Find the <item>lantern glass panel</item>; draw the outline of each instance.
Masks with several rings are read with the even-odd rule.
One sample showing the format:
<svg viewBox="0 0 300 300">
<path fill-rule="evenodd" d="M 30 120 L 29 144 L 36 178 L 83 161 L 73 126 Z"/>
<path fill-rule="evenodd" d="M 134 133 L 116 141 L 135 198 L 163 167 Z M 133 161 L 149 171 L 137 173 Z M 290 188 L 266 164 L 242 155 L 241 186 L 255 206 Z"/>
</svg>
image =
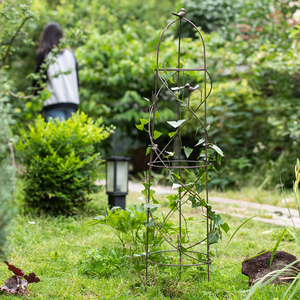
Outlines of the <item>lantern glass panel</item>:
<svg viewBox="0 0 300 300">
<path fill-rule="evenodd" d="M 116 192 L 118 192 L 127 193 L 128 183 L 128 162 L 126 161 L 117 161 L 117 178 L 116 176 L 117 181 Z"/>
<path fill-rule="evenodd" d="M 107 184 L 106 188 L 107 192 L 114 192 L 114 161 L 107 161 L 107 173 L 106 184 Z"/>
</svg>

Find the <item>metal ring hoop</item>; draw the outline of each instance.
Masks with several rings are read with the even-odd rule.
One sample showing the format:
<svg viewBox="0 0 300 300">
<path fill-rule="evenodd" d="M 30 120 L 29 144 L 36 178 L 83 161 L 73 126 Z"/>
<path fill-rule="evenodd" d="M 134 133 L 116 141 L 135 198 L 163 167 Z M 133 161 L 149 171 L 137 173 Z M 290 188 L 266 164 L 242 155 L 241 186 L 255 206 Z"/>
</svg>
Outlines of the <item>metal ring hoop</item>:
<svg viewBox="0 0 300 300">
<path fill-rule="evenodd" d="M 200 262 L 201 263 L 191 264 L 170 264 L 154 262 L 148 259 L 147 261 L 150 263 L 158 265 L 174 267 L 174 266 L 183 267 L 198 266 L 210 264 L 213 262 L 213 259 L 211 255 L 208 255 L 210 259 L 209 261 L 205 260 L 206 261 L 202 261 L 196 258 L 189 256 L 191 258 L 195 260 Z M 150 256 L 154 254 L 160 253 L 175 252 L 180 252 L 179 250 L 162 250 L 160 251 L 150 252 L 148 255 Z M 206 255 L 204 256 L 207 257 L 207 254 L 199 251 L 191 251 L 187 250 L 186 252 L 181 252 L 184 255 L 186 255 L 186 253 L 194 253 Z"/>
<path fill-rule="evenodd" d="M 160 161 L 149 162 L 148 165 L 153 167 L 162 168 L 178 169 L 189 169 L 202 168 L 206 167 L 206 164 L 200 165 L 193 165 L 183 166 L 180 164 L 185 163 L 200 163 L 199 161 L 191 160 L 171 160 L 173 161 L 165 160 L 158 160 Z M 178 163 L 180 165 L 174 165 L 174 163 Z M 212 164 L 208 163 L 207 166 L 209 166 Z M 173 165 L 167 165 L 171 163 Z"/>
</svg>

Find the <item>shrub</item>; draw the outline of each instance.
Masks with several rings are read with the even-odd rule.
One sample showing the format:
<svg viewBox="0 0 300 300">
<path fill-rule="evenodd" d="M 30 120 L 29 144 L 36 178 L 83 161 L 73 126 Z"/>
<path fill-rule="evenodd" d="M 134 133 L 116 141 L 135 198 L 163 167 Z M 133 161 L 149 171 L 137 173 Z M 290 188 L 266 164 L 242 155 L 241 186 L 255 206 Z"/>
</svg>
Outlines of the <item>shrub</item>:
<svg viewBox="0 0 300 300">
<path fill-rule="evenodd" d="M 132 256 L 136 255 L 140 252 L 145 251 L 146 243 L 147 214 L 147 206 L 142 204 L 139 208 L 135 203 L 134 206 L 123 210 L 118 206 L 106 210 L 106 216 L 97 216 L 86 224 L 86 226 L 91 226 L 99 224 L 109 226 L 113 231 L 121 243 L 124 250 L 124 254 L 129 254 Z M 153 249 L 160 246 L 163 240 L 163 239 L 160 233 L 154 238 L 153 235 L 154 224 L 151 223 L 151 227 L 149 224 L 149 243 L 151 243 Z M 165 233 L 167 229 L 172 233 L 178 231 L 178 227 L 172 222 L 165 222 L 161 229 Z M 153 214 L 158 208 L 154 206 L 150 210 Z M 159 225 L 159 220 L 157 216 L 153 215 L 158 223 Z"/>
<path fill-rule="evenodd" d="M 21 131 L 21 137 L 17 147 L 25 169 L 23 176 L 24 181 L 25 203 L 31 207 L 53 214 L 73 214 L 78 208 L 82 208 L 88 199 L 88 194 L 98 192 L 101 187 L 95 185 L 95 181 L 99 176 L 99 170 L 101 162 L 100 153 L 101 141 L 109 136 L 114 128 L 106 128 L 102 125 L 102 120 L 93 121 L 83 113 L 78 113 L 73 115 L 71 119 L 61 122 L 57 119 L 46 123 L 40 115 L 34 125 L 30 126 L 29 132 Z"/>
</svg>

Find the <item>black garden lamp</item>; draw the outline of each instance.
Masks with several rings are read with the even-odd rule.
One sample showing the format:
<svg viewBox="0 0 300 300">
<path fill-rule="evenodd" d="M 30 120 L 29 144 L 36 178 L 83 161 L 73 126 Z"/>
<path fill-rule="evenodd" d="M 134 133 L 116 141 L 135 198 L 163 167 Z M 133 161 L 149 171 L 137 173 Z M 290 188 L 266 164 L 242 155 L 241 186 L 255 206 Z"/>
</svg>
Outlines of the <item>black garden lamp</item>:
<svg viewBox="0 0 300 300">
<path fill-rule="evenodd" d="M 106 194 L 108 194 L 108 203 L 110 207 L 118 206 L 125 210 L 126 202 L 126 196 L 128 193 L 129 169 L 129 164 L 130 158 L 123 157 L 119 156 L 113 156 L 106 159 Z"/>
</svg>

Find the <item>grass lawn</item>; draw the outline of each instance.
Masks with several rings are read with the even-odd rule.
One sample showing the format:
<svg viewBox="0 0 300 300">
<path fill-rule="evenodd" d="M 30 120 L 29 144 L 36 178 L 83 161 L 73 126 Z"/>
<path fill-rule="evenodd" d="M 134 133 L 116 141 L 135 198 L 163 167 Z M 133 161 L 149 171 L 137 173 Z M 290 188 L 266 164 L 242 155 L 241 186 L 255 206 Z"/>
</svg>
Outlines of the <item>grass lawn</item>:
<svg viewBox="0 0 300 300">
<path fill-rule="evenodd" d="M 245 299 L 248 288 L 248 277 L 241 274 L 241 264 L 244 258 L 254 255 L 260 251 L 272 248 L 283 229 L 281 227 L 253 221 L 248 222 L 235 236 L 229 246 L 227 243 L 232 233 L 244 220 L 231 217 L 223 214 L 223 220 L 228 223 L 231 228 L 228 234 L 223 236 L 223 241 L 211 246 L 215 256 L 211 272 L 211 281 L 207 282 L 206 276 L 200 273 L 194 268 L 187 268 L 182 273 L 182 280 L 176 285 L 177 268 L 160 269 L 154 266 L 150 268 L 151 278 L 151 283 L 146 293 L 137 273 L 132 267 L 131 259 L 122 257 L 119 240 L 107 226 L 98 225 L 84 228 L 85 224 L 97 214 L 103 214 L 107 203 L 107 196 L 103 193 L 99 193 L 87 206 L 85 210 L 75 217 L 57 217 L 41 216 L 25 213 L 16 216 L 14 230 L 10 238 L 10 252 L 7 260 L 23 270 L 27 274 L 33 272 L 42 280 L 38 283 L 29 284 L 30 295 L 25 296 L 1 295 L 0 299 L 133 299 Z M 287 286 L 269 286 L 256 293 L 251 299 L 264 300 L 280 299 Z M 293 241 L 293 237 L 287 236 L 280 249 L 300 257 L 300 250 Z M 185 214 L 195 217 L 190 226 L 193 233 L 198 234 L 200 225 L 201 213 L 197 214 L 186 209 Z M 0 264 L 0 285 L 4 283 L 6 279 L 12 275 L 5 264 Z M 140 204 L 138 193 L 132 193 L 127 196 L 127 208 L 134 203 Z M 92 265 L 97 259 L 103 261 L 97 271 Z M 295 299 L 300 299 L 298 295 Z"/>
</svg>

